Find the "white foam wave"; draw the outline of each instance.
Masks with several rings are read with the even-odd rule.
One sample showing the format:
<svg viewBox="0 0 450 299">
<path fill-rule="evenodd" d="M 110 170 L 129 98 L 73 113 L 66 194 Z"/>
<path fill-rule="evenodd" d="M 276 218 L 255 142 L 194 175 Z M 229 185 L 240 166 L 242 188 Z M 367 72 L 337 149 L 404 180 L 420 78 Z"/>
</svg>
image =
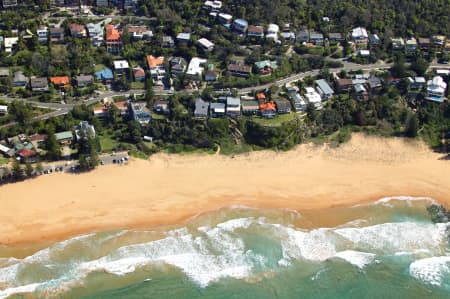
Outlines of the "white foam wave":
<svg viewBox="0 0 450 299">
<path fill-rule="evenodd" d="M 418 260 L 410 264 L 409 271 L 410 275 L 424 282 L 428 283 L 432 285 L 441 286 L 442 282 L 445 275 L 450 275 L 450 256 L 442 256 L 438 257 L 432 257 Z"/>
<path fill-rule="evenodd" d="M 361 269 L 365 267 L 367 265 L 371 263 L 372 263 L 376 256 L 375 254 L 371 253 L 357 251 L 351 250 L 345 250 L 347 251 L 343 251 L 336 253 L 335 257 L 342 259 L 357 267 Z"/>
<path fill-rule="evenodd" d="M 335 232 L 354 244 L 352 247 L 357 247 L 366 251 L 374 251 L 391 254 L 401 251 L 411 252 L 416 250 L 425 249 L 435 249 L 439 252 L 443 251 L 443 246 L 446 235 L 447 224 L 416 223 L 414 222 L 403 222 L 399 223 L 386 223 L 360 228 L 344 228 L 336 229 Z"/>
<path fill-rule="evenodd" d="M 17 287 L 9 288 L 0 291 L 0 299 L 8 298 L 9 297 L 16 294 L 21 294 L 34 292 L 41 284 L 39 283 L 32 283 L 34 284 L 30 284 Z"/>
<path fill-rule="evenodd" d="M 404 201 L 410 203 L 414 202 L 415 201 L 427 201 L 433 204 L 437 203 L 436 202 L 433 198 L 427 197 L 422 197 L 402 196 L 393 196 L 391 197 L 385 197 L 378 200 L 373 203 L 375 205 L 382 204 L 386 205 L 390 203 L 392 201 Z"/>
</svg>

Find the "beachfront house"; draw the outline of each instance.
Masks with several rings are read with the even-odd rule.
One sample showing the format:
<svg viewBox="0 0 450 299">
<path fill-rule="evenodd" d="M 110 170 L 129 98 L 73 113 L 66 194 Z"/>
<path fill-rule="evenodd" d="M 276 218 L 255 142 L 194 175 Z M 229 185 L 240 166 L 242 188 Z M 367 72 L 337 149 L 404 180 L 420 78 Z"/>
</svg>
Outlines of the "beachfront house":
<svg viewBox="0 0 450 299">
<path fill-rule="evenodd" d="M 257 101 L 255 100 L 249 99 L 245 99 L 245 101 L 242 97 L 241 101 L 242 113 L 245 115 L 255 115 L 258 113 L 259 109 L 259 105 Z"/>
<path fill-rule="evenodd" d="M 427 84 L 427 94 L 426 99 L 431 101 L 438 102 L 443 102 L 445 99 L 445 93 L 447 85 L 441 76 L 436 76 L 432 78 L 434 79 L 428 81 Z"/>
<path fill-rule="evenodd" d="M 321 105 L 322 99 L 320 95 L 319 95 L 313 87 L 306 87 L 305 89 L 306 93 L 304 95 L 309 103 L 313 104 L 315 108 L 319 110 L 322 109 L 322 103 Z"/>
<path fill-rule="evenodd" d="M 299 91 L 298 87 L 294 86 L 293 87 L 289 87 L 287 88 L 288 94 L 295 112 L 297 113 L 305 111 L 307 107 L 307 103 L 303 97 L 298 93 Z"/>
<path fill-rule="evenodd" d="M 210 109 L 210 116 L 214 118 L 224 116 L 226 112 L 226 105 L 223 103 L 211 103 L 209 107 Z"/>
<path fill-rule="evenodd" d="M 262 117 L 267 118 L 274 118 L 276 115 L 276 105 L 273 101 L 263 102 L 261 101 L 259 104 L 259 110 L 260 112 Z"/>
<path fill-rule="evenodd" d="M 64 145 L 68 145 L 72 143 L 73 141 L 73 135 L 72 131 L 65 131 L 61 132 L 55 133 L 55 137 L 57 142 L 60 144 Z"/>
<path fill-rule="evenodd" d="M 322 79 L 315 81 L 316 87 L 317 85 L 316 89 L 320 96 L 321 96 L 322 100 L 327 100 L 331 98 L 334 94 L 334 91 L 330 86 L 326 80 Z"/>
<path fill-rule="evenodd" d="M 195 102 L 195 104 L 194 117 L 198 119 L 204 119 L 208 117 L 209 103 L 200 98 L 197 98 Z"/>
<path fill-rule="evenodd" d="M 236 97 L 227 97 L 226 104 L 227 102 L 226 111 L 226 115 L 230 117 L 239 117 L 241 114 L 241 107 L 240 98 Z"/>
<path fill-rule="evenodd" d="M 96 132 L 94 126 L 88 123 L 90 122 L 86 121 L 82 121 L 76 126 L 75 127 L 75 133 L 77 140 L 81 140 L 80 139 L 84 134 L 84 138 L 89 138 L 87 137 L 94 138 L 96 134 Z"/>
<path fill-rule="evenodd" d="M 142 102 L 143 103 L 130 103 L 131 113 L 131 115 L 135 121 L 137 121 L 142 125 L 144 125 L 148 124 L 151 120 L 151 115 L 150 111 L 146 108 L 146 104 Z"/>
<path fill-rule="evenodd" d="M 280 98 L 278 99 L 276 99 L 275 102 L 278 114 L 286 114 L 291 112 L 291 104 L 288 100 Z"/>
</svg>

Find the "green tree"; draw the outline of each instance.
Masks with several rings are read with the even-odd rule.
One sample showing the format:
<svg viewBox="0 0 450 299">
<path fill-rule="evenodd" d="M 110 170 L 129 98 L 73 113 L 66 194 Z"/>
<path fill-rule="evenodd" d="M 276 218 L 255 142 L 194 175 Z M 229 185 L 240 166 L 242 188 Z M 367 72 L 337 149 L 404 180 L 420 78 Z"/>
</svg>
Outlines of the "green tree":
<svg viewBox="0 0 450 299">
<path fill-rule="evenodd" d="M 89 170 L 89 164 L 87 160 L 85 155 L 84 154 L 80 154 L 79 157 L 78 164 L 79 162 L 79 169 L 83 171 L 85 171 Z"/>
<path fill-rule="evenodd" d="M 27 162 L 25 166 L 25 172 L 27 176 L 27 177 L 31 177 L 33 174 L 34 170 L 32 165 L 30 164 L 32 163 Z"/>
<path fill-rule="evenodd" d="M 12 101 L 9 107 L 9 114 L 12 115 L 13 119 L 17 121 L 21 126 L 25 126 L 29 124 L 31 120 L 32 115 L 32 111 L 30 106 L 25 104 L 24 102 L 13 100 L 15 101 Z"/>
<path fill-rule="evenodd" d="M 417 137 L 418 135 L 419 123 L 418 119 L 416 115 L 412 113 L 410 113 L 407 118 L 406 120 L 405 127 L 405 132 L 406 136 L 413 138 Z"/>
<path fill-rule="evenodd" d="M 152 106 L 154 101 L 155 95 L 153 87 L 153 82 L 152 78 L 148 77 L 145 82 L 146 93 L 145 94 L 145 99 L 147 103 L 148 106 Z"/>
<path fill-rule="evenodd" d="M 59 144 L 57 140 L 53 129 L 49 129 L 51 130 L 48 133 L 48 137 L 45 144 L 45 147 L 47 151 L 47 157 L 52 160 L 57 160 L 61 158 L 61 149 Z"/>
<path fill-rule="evenodd" d="M 37 163 L 35 168 L 36 172 L 41 173 L 43 172 L 43 166 L 41 162 L 39 162 Z"/>
<path fill-rule="evenodd" d="M 12 170 L 12 175 L 15 180 L 22 180 L 24 177 L 24 171 L 20 164 L 20 162 L 16 159 L 14 159 Z"/>
</svg>

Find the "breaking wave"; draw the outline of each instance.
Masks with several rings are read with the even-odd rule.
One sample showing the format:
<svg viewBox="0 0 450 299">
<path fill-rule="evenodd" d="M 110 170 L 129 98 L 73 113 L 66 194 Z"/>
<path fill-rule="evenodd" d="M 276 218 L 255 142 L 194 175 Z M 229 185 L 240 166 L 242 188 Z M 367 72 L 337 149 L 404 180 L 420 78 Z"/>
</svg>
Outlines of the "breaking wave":
<svg viewBox="0 0 450 299">
<path fill-rule="evenodd" d="M 250 280 L 258 276 L 279 271 L 294 264 L 303 263 L 310 265 L 319 265 L 336 261 L 347 263 L 357 269 L 364 269 L 388 256 L 408 255 L 411 260 L 408 273 L 413 277 L 429 284 L 438 286 L 446 283 L 450 274 L 450 256 L 446 256 L 448 249 L 448 225 L 409 221 L 381 223 L 367 226 L 355 227 L 355 223 L 365 225 L 365 221 L 354 220 L 350 223 L 330 228 L 303 229 L 264 217 L 253 216 L 228 219 L 215 224 L 210 223 L 194 227 L 189 226 L 165 232 L 162 237 L 155 237 L 155 234 L 140 231 L 121 231 L 112 233 L 92 234 L 76 237 L 53 245 L 23 259 L 7 258 L 0 259 L 0 298 L 6 298 L 14 294 L 35 293 L 51 297 L 83 284 L 88 275 L 95 272 L 121 277 L 145 269 L 172 267 L 180 271 L 200 287 L 205 287 L 222 279 L 241 279 Z M 38 277 L 30 274 L 40 272 Z M 319 277 L 320 269 L 315 277 Z"/>
</svg>

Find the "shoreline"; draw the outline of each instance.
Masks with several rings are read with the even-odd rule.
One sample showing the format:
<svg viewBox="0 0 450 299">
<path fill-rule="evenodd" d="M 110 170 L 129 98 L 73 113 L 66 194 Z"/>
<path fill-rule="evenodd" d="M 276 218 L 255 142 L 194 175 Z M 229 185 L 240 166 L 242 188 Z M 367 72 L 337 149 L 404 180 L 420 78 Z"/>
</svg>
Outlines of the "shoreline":
<svg viewBox="0 0 450 299">
<path fill-rule="evenodd" d="M 121 167 L 115 165 L 105 166 L 84 174 L 61 174 L 44 176 L 18 183 L 1 186 L 0 191 L 3 208 L 0 212 L 0 245 L 6 247 L 44 243 L 66 239 L 75 235 L 99 231 L 132 228 L 144 228 L 182 224 L 197 215 L 228 206 L 237 205 L 261 208 L 284 208 L 300 211 L 343 207 L 372 202 L 384 197 L 406 196 L 429 197 L 448 207 L 450 203 L 450 161 L 440 160 L 444 154 L 434 153 L 422 142 L 398 138 L 371 137 L 359 133 L 353 135 L 351 140 L 337 148 L 304 144 L 286 152 L 258 151 L 234 156 L 200 155 L 196 154 L 180 155 L 156 154 L 148 160 L 132 160 L 129 165 Z"/>
</svg>

